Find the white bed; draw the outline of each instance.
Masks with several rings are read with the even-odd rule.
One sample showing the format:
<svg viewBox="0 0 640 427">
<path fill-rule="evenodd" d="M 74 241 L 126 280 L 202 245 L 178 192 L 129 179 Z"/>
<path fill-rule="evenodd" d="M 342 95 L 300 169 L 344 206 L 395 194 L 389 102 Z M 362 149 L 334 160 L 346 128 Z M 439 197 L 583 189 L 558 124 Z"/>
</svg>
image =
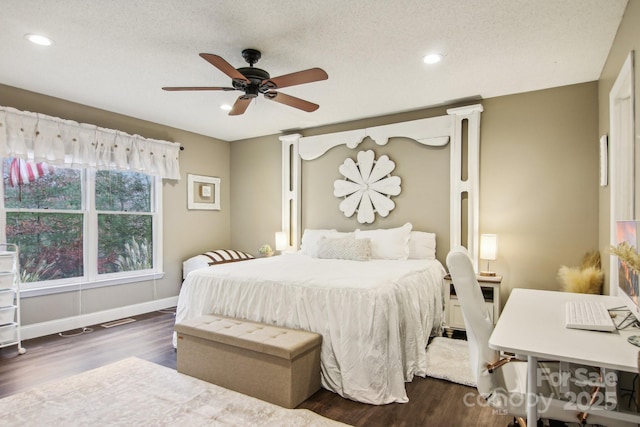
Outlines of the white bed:
<svg viewBox="0 0 640 427">
<path fill-rule="evenodd" d="M 178 322 L 208 313 L 213 313 L 320 333 L 323 337 L 321 354 L 322 386 L 344 397 L 365 403 L 378 404 L 408 401 L 404 384 L 416 375 L 425 376 L 426 346 L 430 335 L 439 334 L 443 318 L 442 281 L 445 270 L 439 261 L 423 259 L 354 261 L 334 259 L 320 259 L 299 253 L 206 267 L 189 273 L 180 292 L 176 318 Z"/>
<path fill-rule="evenodd" d="M 323 237 L 329 242 L 345 236 L 335 230 L 303 230 L 303 226 L 332 225 L 336 222 L 323 217 L 307 217 L 303 223 L 303 199 L 306 213 L 313 212 L 315 194 L 303 194 L 303 163 L 317 160 L 338 146 L 356 150 L 363 141 L 373 140 L 378 146 L 384 146 L 393 138 L 411 139 L 423 146 L 440 147 L 448 144 L 450 153 L 448 235 L 449 247 L 460 246 L 464 240 L 477 263 L 479 231 L 479 145 L 481 104 L 446 110 L 448 115 L 305 137 L 300 134 L 282 135 L 282 230 L 287 237 L 285 251 L 297 254 L 218 265 L 189 273 L 183 285 L 178 302 L 177 322 L 209 312 L 318 332 L 323 335 L 322 354 L 322 383 L 324 387 L 350 399 L 375 404 L 408 401 L 404 384 L 416 375 L 425 376 L 426 346 L 429 335 L 439 335 L 443 319 L 443 278 L 445 271 L 435 255 L 435 234 L 413 230 L 410 222 L 397 229 L 375 230 L 368 227 L 354 232 L 356 240 L 371 239 L 370 260 L 363 262 L 361 248 L 348 242 L 342 247 L 321 247 L 327 252 L 322 255 L 316 246 Z M 417 208 L 402 217 L 428 228 L 432 222 Z M 425 201 L 420 204 L 428 209 L 443 207 L 442 201 Z M 350 250 L 351 261 L 340 259 Z M 387 224 L 397 224 L 401 219 L 395 218 Z"/>
</svg>

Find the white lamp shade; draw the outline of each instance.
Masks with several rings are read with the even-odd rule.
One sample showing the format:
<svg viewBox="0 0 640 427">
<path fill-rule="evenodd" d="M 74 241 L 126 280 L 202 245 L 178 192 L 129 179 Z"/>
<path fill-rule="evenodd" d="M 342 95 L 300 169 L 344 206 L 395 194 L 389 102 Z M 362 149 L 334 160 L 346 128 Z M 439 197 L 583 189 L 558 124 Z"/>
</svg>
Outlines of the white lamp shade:
<svg viewBox="0 0 640 427">
<path fill-rule="evenodd" d="M 281 251 L 286 249 L 288 245 L 287 246 L 287 242 L 286 233 L 281 231 L 275 233 L 275 244 L 276 250 L 280 250 Z"/>
<path fill-rule="evenodd" d="M 495 260 L 497 257 L 497 235 L 493 234 L 482 234 L 480 237 L 480 258 L 487 260 Z"/>
</svg>

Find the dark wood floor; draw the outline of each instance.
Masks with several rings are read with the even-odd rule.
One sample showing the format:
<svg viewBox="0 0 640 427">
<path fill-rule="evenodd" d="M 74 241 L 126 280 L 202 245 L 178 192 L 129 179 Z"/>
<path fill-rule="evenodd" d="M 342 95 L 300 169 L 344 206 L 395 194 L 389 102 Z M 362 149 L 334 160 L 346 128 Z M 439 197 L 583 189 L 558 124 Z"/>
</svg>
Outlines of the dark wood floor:
<svg viewBox="0 0 640 427">
<path fill-rule="evenodd" d="M 66 377 L 133 356 L 176 369 L 176 354 L 171 344 L 174 316 L 169 312 L 156 312 L 135 317 L 136 322 L 107 329 L 93 325 L 93 332 L 67 338 L 56 335 L 26 341 L 22 344 L 27 350 L 26 354 L 18 356 L 16 346 L 0 349 L 0 398 L 41 384 Z M 375 406 L 351 401 L 325 390 L 321 390 L 298 407 L 305 408 L 332 419 L 356 426 L 434 426 L 469 426 L 504 427 L 509 423 L 510 417 L 495 414 L 492 409 L 478 404 L 476 389 L 431 378 L 417 378 L 406 384 L 410 403 Z"/>
</svg>

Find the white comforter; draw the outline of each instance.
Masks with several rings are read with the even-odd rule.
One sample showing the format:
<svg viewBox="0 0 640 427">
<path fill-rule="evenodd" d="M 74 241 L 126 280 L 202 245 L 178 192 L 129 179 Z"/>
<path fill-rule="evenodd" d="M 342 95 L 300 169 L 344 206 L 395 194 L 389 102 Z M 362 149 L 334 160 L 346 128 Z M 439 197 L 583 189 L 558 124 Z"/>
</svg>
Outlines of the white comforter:
<svg viewBox="0 0 640 427">
<path fill-rule="evenodd" d="M 439 261 L 423 260 L 391 261 L 377 260 L 365 262 L 319 259 L 300 254 L 287 255 L 219 265 L 197 270 L 189 274 L 182 287 L 177 308 L 176 323 L 208 313 L 212 313 L 316 332 L 323 336 L 321 352 L 322 386 L 345 397 L 365 403 L 378 404 L 408 401 L 404 384 L 416 375 L 426 376 L 426 347 L 429 335 L 439 333 L 443 316 L 442 281 L 445 270 Z"/>
</svg>

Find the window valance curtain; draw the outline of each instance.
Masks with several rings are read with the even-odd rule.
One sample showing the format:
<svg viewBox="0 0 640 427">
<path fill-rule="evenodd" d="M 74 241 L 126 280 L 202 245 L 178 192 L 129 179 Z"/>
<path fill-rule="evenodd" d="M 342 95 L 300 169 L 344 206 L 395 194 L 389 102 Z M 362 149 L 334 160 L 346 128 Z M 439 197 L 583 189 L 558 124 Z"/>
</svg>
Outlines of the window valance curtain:
<svg viewBox="0 0 640 427">
<path fill-rule="evenodd" d="M 4 157 L 12 157 L 39 162 L 44 162 L 61 167 L 88 167 L 98 169 L 105 169 L 133 171 L 169 179 L 180 179 L 179 164 L 179 154 L 180 144 L 166 141 L 150 139 L 118 131 L 49 116 L 43 114 L 22 111 L 9 107 L 0 107 L 0 154 Z"/>
</svg>

